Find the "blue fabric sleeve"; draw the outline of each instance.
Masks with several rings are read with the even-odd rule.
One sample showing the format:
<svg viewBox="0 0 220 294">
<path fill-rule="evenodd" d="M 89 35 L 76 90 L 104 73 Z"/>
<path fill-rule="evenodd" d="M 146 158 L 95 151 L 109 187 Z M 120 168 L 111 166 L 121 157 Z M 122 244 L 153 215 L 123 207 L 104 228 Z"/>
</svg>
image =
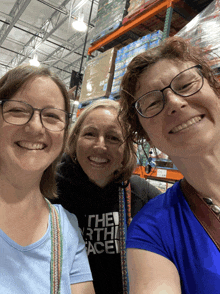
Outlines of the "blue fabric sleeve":
<svg viewBox="0 0 220 294">
<path fill-rule="evenodd" d="M 166 230 L 165 226 L 165 222 L 163 222 L 166 212 L 157 210 L 156 208 L 152 214 L 151 212 L 154 207 L 154 203 L 150 203 L 154 200 L 149 201 L 142 209 L 134 218 L 128 230 L 127 244 L 127 248 L 134 248 L 146 250 L 156 253 L 170 259 L 167 250 L 166 245 L 166 237 L 161 233 Z M 158 195 L 157 198 L 162 196 Z"/>
<path fill-rule="evenodd" d="M 166 193 L 160 195 L 148 202 L 134 218 L 131 223 L 128 230 L 127 244 L 127 248 L 135 248 L 150 251 L 160 255 L 170 260 L 176 267 L 180 277 L 182 294 L 197 294 L 218 293 L 220 282 L 220 254 L 218 249 L 200 223 L 196 218 L 190 208 L 180 188 L 179 183 L 175 183 L 172 188 L 168 189 Z"/>
</svg>

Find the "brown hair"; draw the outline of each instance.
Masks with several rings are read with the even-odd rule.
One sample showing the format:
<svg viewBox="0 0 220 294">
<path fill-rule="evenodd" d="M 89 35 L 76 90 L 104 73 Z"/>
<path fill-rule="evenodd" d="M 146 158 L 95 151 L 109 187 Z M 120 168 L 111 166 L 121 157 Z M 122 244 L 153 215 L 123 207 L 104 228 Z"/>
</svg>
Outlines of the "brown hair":
<svg viewBox="0 0 220 294">
<path fill-rule="evenodd" d="M 121 108 L 119 103 L 113 100 L 107 99 L 101 99 L 94 102 L 85 108 L 81 113 L 71 130 L 67 145 L 66 153 L 70 156 L 72 160 L 76 163 L 77 158 L 76 157 L 76 150 L 78 138 L 82 125 L 87 116 L 94 110 L 98 108 L 114 109 L 118 114 Z M 132 174 L 136 166 L 137 161 L 135 153 L 135 147 L 133 142 L 129 142 L 125 141 L 125 148 L 124 155 L 123 164 L 122 168 L 115 173 L 114 181 L 119 182 L 128 180 Z M 119 122 L 121 126 L 124 137 L 128 136 L 127 135 L 128 127 L 129 126 L 124 124 L 124 122 L 120 120 Z"/>
<path fill-rule="evenodd" d="M 145 139 L 149 142 L 149 138 L 147 134 L 142 127 L 139 121 L 137 113 L 134 108 L 133 104 L 135 100 L 133 96 L 135 96 L 136 91 L 139 86 L 138 82 L 141 75 L 144 72 L 148 69 L 148 67 L 154 64 L 160 60 L 165 59 L 175 60 L 184 62 L 191 61 L 202 66 L 201 72 L 218 96 L 220 93 L 220 86 L 212 71 L 205 51 L 198 47 L 195 47 L 185 40 L 179 37 L 169 37 L 162 42 L 159 46 L 148 50 L 145 52 L 140 54 L 133 59 L 128 66 L 125 74 L 122 79 L 120 95 L 121 95 L 121 101 L 122 110 L 120 114 L 122 120 L 127 121 L 131 126 L 128 137 L 128 140 L 141 143 Z"/>
<path fill-rule="evenodd" d="M 63 96 L 65 104 L 65 111 L 70 112 L 70 107 L 68 94 L 65 86 L 61 80 L 47 68 L 41 67 L 36 67 L 28 65 L 21 65 L 7 72 L 0 80 L 0 100 L 10 99 L 23 87 L 30 81 L 38 77 L 44 76 L 49 78 L 56 83 L 60 90 Z M 55 174 L 56 170 L 57 163 L 58 163 L 65 147 L 65 143 L 68 133 L 68 128 L 69 120 L 67 126 L 64 132 L 64 138 L 62 151 L 58 157 L 44 172 L 41 179 L 40 186 L 41 193 L 48 199 L 52 199 L 57 197 L 56 190 Z"/>
</svg>

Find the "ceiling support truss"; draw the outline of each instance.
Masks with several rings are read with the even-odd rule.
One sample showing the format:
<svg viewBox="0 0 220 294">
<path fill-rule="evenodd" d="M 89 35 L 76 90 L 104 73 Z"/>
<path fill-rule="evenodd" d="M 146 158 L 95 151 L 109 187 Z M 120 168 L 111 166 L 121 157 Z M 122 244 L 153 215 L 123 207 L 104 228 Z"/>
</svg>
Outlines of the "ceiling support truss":
<svg viewBox="0 0 220 294">
<path fill-rule="evenodd" d="M 61 21 L 59 21 L 60 18 L 63 13 L 58 11 L 55 11 L 49 19 L 45 21 L 43 25 L 36 34 L 36 36 L 34 36 L 26 43 L 22 49 L 12 60 L 9 65 L 12 67 L 14 67 L 24 62 L 30 55 L 35 53 L 39 46 L 48 38 L 67 20 L 69 16 L 66 16 L 61 19 Z M 65 0 L 61 5 L 61 7 L 64 6 L 69 3 L 70 0 Z"/>
<path fill-rule="evenodd" d="M 7 21 L 11 24 L 9 25 L 5 23 L 5 25 L 4 23 L 0 31 L 0 46 L 2 45 L 5 40 L 15 24 L 16 23 L 31 1 L 32 0 L 17 0 L 15 4 L 10 12 L 10 21 L 8 18 Z M 11 20 L 12 17 L 12 22 Z"/>
</svg>

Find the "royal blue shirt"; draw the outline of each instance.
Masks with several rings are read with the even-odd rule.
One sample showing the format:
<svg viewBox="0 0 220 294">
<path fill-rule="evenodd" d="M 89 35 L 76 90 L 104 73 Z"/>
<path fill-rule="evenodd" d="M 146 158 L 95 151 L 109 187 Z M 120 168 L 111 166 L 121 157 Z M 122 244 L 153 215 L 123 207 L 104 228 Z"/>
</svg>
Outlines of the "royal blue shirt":
<svg viewBox="0 0 220 294">
<path fill-rule="evenodd" d="M 127 248 L 135 248 L 142 249 L 156 253 L 165 257 L 175 264 L 180 276 L 181 284 L 182 294 L 209 294 L 220 293 L 220 252 L 192 212 L 181 191 L 179 182 L 174 184 L 172 188 L 168 189 L 166 193 L 158 196 L 145 205 L 139 213 L 134 218 L 129 228 L 127 240 Z"/>
</svg>

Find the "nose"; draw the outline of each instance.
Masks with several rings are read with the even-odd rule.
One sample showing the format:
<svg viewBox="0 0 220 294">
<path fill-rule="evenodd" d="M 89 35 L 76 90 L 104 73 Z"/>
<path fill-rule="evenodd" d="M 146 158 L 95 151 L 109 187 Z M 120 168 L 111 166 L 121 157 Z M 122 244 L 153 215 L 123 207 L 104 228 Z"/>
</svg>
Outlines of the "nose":
<svg viewBox="0 0 220 294">
<path fill-rule="evenodd" d="M 174 93 L 171 89 L 167 89 L 166 93 L 164 93 L 166 101 L 166 107 L 168 111 L 168 115 L 173 115 L 187 106 L 188 104 L 187 99 L 186 101 L 185 97 L 180 96 Z"/>
<path fill-rule="evenodd" d="M 39 133 L 43 131 L 44 130 L 44 126 L 43 126 L 41 121 L 40 112 L 37 110 L 35 110 L 33 114 L 33 115 L 30 120 L 25 126 L 26 131 L 29 131 L 33 133 Z"/>
<path fill-rule="evenodd" d="M 105 137 L 103 136 L 99 136 L 97 139 L 95 146 L 95 148 L 101 150 L 105 150 L 107 146 L 106 145 Z"/>
</svg>

